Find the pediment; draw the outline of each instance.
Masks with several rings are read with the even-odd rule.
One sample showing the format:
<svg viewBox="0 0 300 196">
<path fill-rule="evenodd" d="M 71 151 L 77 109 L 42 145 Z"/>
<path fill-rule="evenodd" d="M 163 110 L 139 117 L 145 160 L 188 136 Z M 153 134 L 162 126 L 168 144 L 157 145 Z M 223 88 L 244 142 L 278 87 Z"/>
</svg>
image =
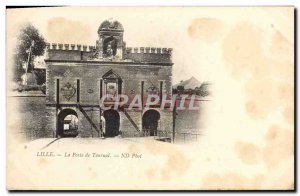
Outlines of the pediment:
<svg viewBox="0 0 300 196">
<path fill-rule="evenodd" d="M 121 79 L 121 77 L 117 74 L 111 69 L 112 70 L 110 70 L 103 75 L 102 78 L 114 78 Z"/>
</svg>

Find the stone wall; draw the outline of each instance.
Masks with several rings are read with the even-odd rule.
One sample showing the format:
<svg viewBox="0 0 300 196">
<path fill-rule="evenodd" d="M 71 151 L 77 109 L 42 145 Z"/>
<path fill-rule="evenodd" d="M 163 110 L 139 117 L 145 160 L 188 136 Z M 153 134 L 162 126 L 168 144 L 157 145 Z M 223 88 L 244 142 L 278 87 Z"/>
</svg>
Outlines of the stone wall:
<svg viewBox="0 0 300 196">
<path fill-rule="evenodd" d="M 8 99 L 17 104 L 16 111 L 17 109 L 17 115 L 15 115 L 15 120 L 20 126 L 16 129 L 12 130 L 18 135 L 28 140 L 32 140 L 40 138 L 49 138 L 56 137 L 56 107 L 46 107 L 46 101 L 44 95 L 34 96 L 27 95 L 25 96 L 19 96 L 9 97 Z M 196 141 L 196 137 L 200 137 L 200 135 L 184 135 L 181 133 L 196 133 L 194 132 L 200 133 L 205 129 L 206 123 L 205 112 L 209 106 L 209 101 L 199 101 L 200 110 L 192 111 L 183 110 L 177 111 L 176 121 L 176 132 L 175 136 L 176 142 L 183 142 Z M 123 111 L 119 111 L 120 119 L 120 130 L 124 137 L 138 137 L 143 136 L 142 127 L 142 116 L 143 112 L 138 110 L 132 110 L 130 111 L 126 111 L 132 120 L 134 121 L 141 132 L 137 131 Z M 93 126 L 89 122 L 84 114 L 76 107 L 62 107 L 57 111 L 59 112 L 64 109 L 69 108 L 75 110 L 80 120 L 79 123 L 79 133 L 78 137 L 99 137 L 99 134 Z M 163 110 L 158 108 L 156 109 L 160 114 L 160 119 L 158 129 L 167 132 L 160 135 L 166 137 L 164 136 L 172 137 L 173 125 L 173 112 L 167 109 Z M 84 110 L 87 116 L 92 120 L 100 131 L 99 121 L 100 123 L 99 109 L 94 107 L 85 107 Z"/>
<path fill-rule="evenodd" d="M 47 87 L 46 92 L 48 104 L 56 104 L 56 79 L 60 79 L 60 88 L 69 82 L 76 88 L 76 80 L 80 79 L 80 104 L 99 104 L 100 90 L 100 80 L 104 74 L 111 70 L 115 73 L 119 75 L 122 80 L 122 94 L 127 94 L 131 100 L 136 94 L 141 94 L 141 82 L 144 81 L 144 95 L 146 95 L 146 90 L 153 85 L 159 90 L 161 80 L 163 83 L 163 93 L 165 93 L 169 96 L 171 96 L 172 86 L 171 80 L 172 80 L 172 66 L 144 65 L 126 65 L 120 64 L 116 65 L 108 64 L 89 63 L 78 63 L 74 64 L 70 63 L 47 63 L 47 72 L 46 77 Z M 60 94 L 60 103 L 76 103 L 76 94 L 68 101 Z"/>
<path fill-rule="evenodd" d="M 207 125 L 208 120 L 207 116 L 211 102 L 210 100 L 201 99 L 197 99 L 194 105 L 200 109 L 196 110 L 177 110 L 176 112 L 175 127 L 175 141 L 178 142 L 182 142 L 184 143 L 189 142 L 193 142 L 198 141 L 201 136 L 206 134 L 205 132 Z"/>
<path fill-rule="evenodd" d="M 18 124 L 17 128 L 12 131 L 23 139 L 27 140 L 31 140 L 41 138 L 53 137 L 53 129 L 48 129 L 50 128 L 46 126 L 52 123 L 48 122 L 51 118 L 49 120 L 49 113 L 46 112 L 45 97 L 44 95 L 20 95 L 13 96 L 8 98 L 11 102 L 17 104 L 15 116 L 10 116 L 10 118 L 15 119 L 15 123 Z M 14 111 L 10 111 L 10 115 L 14 114 Z"/>
</svg>

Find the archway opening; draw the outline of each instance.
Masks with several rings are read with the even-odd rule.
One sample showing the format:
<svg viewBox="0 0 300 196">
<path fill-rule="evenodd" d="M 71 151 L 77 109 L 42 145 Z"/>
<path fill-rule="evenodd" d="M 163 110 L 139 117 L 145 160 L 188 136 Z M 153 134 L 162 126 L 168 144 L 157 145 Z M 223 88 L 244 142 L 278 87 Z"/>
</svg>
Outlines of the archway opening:
<svg viewBox="0 0 300 196">
<path fill-rule="evenodd" d="M 57 135 L 60 137 L 76 137 L 78 134 L 78 116 L 76 112 L 74 110 L 70 109 L 65 109 L 61 111 L 58 116 L 58 126 Z"/>
<path fill-rule="evenodd" d="M 114 137 L 118 135 L 119 135 L 120 119 L 120 117 L 118 111 L 112 109 L 104 111 L 105 125 L 105 131 L 104 136 L 107 137 Z"/>
<path fill-rule="evenodd" d="M 143 114 L 142 121 L 142 125 L 144 134 L 148 136 L 156 136 L 157 134 L 158 127 L 158 123 L 160 118 L 160 113 L 158 111 L 154 110 L 148 110 Z"/>
</svg>

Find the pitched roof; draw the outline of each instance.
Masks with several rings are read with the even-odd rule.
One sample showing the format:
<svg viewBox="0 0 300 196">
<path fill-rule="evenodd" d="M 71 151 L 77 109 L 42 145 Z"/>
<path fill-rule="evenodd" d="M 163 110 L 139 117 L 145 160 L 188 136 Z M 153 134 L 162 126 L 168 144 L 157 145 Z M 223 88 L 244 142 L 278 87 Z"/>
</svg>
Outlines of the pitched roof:
<svg viewBox="0 0 300 196">
<path fill-rule="evenodd" d="M 201 83 L 201 82 L 196 79 L 195 77 L 191 77 L 190 79 L 183 81 L 177 84 L 173 85 L 174 90 L 175 89 L 179 86 L 184 86 L 184 89 L 195 89 L 196 87 L 200 87 Z"/>
</svg>

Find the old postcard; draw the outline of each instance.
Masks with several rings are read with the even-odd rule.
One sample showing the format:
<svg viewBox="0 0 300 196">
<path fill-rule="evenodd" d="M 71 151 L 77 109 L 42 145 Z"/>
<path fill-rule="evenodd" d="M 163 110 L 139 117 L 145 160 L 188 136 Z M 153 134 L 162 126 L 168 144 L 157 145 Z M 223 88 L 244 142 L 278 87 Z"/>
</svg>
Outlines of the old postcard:
<svg viewBox="0 0 300 196">
<path fill-rule="evenodd" d="M 294 178 L 294 35 L 294 7 L 276 7 L 48 7 L 22 8 L 6 7 L 7 83 L 7 190 L 291 190 L 295 189 Z"/>
</svg>

